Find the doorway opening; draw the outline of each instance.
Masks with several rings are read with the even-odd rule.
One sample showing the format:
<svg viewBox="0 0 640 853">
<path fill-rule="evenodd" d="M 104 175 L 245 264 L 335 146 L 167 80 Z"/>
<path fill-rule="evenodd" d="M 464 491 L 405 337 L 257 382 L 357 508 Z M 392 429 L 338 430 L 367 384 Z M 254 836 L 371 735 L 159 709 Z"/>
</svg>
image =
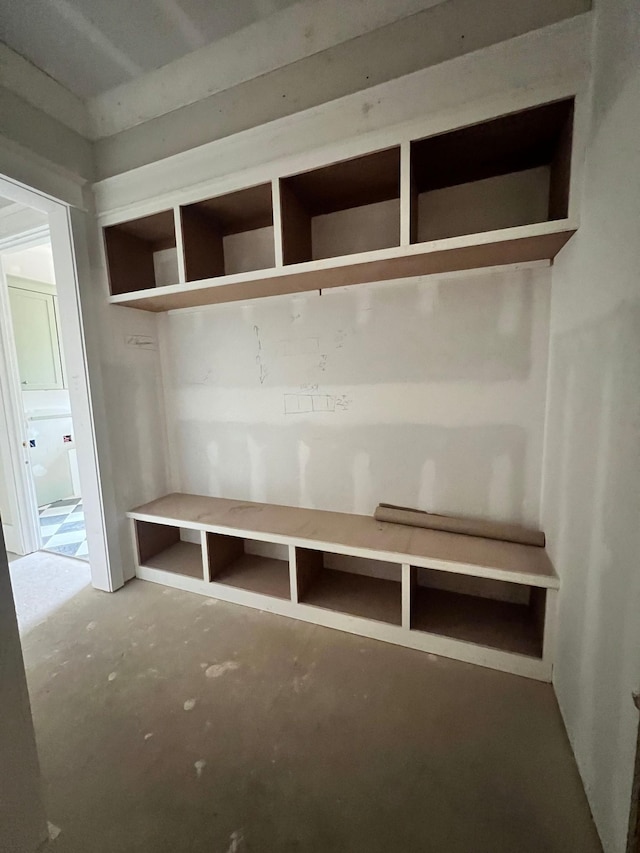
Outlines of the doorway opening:
<svg viewBox="0 0 640 853">
<path fill-rule="evenodd" d="M 81 573 L 97 589 L 113 591 L 123 585 L 121 562 L 110 558 L 117 550 L 115 510 L 107 480 L 108 502 L 105 506 L 97 433 L 104 421 L 100 364 L 95 334 L 85 334 L 85 322 L 94 323 L 93 315 L 84 312 L 80 297 L 81 286 L 91 287 L 90 253 L 92 221 L 74 187 L 63 185 L 63 194 L 75 197 L 77 206 L 60 200 L 8 177 L 0 175 L 0 435 L 0 516 L 7 551 L 20 557 L 10 566 L 28 582 L 25 559 L 31 564 L 34 590 L 50 568 L 51 586 L 58 593 L 57 565 L 62 561 L 74 577 Z M 94 394 L 89 385 L 89 359 L 93 364 Z M 108 471 L 108 449 L 101 451 Z M 110 548 L 109 531 L 114 539 Z"/>
<path fill-rule="evenodd" d="M 59 308 L 50 237 L 46 229 L 1 252 L 0 260 L 10 317 L 10 329 L 14 340 L 8 342 L 17 372 L 12 378 L 19 383 L 18 398 L 21 404 L 27 445 L 24 449 L 25 472 L 30 480 L 27 497 L 35 496 L 35 502 L 29 499 L 26 512 L 37 515 L 34 526 L 39 536 L 39 549 L 88 561 L 88 550 L 74 428 L 68 389 L 68 370 L 65 361 L 60 328 Z"/>
</svg>

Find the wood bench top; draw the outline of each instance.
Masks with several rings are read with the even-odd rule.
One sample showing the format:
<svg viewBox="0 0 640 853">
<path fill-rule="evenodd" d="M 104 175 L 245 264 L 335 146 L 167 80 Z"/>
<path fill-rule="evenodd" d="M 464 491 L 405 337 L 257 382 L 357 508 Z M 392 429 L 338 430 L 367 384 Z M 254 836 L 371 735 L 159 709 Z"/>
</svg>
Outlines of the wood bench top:
<svg viewBox="0 0 640 853">
<path fill-rule="evenodd" d="M 260 539 L 393 562 L 410 564 L 458 573 L 556 589 L 560 582 L 544 548 L 418 528 L 378 521 L 368 516 L 178 493 L 174 493 L 138 507 L 126 514 L 131 518 L 222 532 L 237 533 L 251 539 L 255 533 Z"/>
</svg>

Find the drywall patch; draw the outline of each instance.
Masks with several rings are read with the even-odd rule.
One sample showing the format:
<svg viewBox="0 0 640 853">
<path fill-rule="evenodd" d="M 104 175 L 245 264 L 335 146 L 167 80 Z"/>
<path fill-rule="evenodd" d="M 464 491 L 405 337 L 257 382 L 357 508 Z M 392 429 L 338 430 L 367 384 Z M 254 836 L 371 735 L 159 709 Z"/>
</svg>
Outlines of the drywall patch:
<svg viewBox="0 0 640 853">
<path fill-rule="evenodd" d="M 370 454 L 365 451 L 360 451 L 356 453 L 353 462 L 353 479 L 354 497 L 353 504 L 354 512 L 358 513 L 367 514 L 371 512 L 372 507 L 375 503 L 373 495 L 373 487 L 370 466 Z"/>
<path fill-rule="evenodd" d="M 251 500 L 259 502 L 267 502 L 266 466 L 264 460 L 264 445 L 260 444 L 253 436 L 247 435 L 247 445 L 250 468 L 250 496 Z"/>
<path fill-rule="evenodd" d="M 422 509 L 428 509 L 435 505 L 435 490 L 436 474 L 435 461 L 429 458 L 424 461 L 421 471 L 420 484 L 418 496 L 418 507 Z"/>
<path fill-rule="evenodd" d="M 194 765 L 196 772 L 197 778 L 201 778 L 203 771 L 206 766 L 206 761 L 202 759 L 195 761 Z"/>
<path fill-rule="evenodd" d="M 298 440 L 298 458 L 299 480 L 299 506 L 310 508 L 314 508 L 308 488 L 307 483 L 307 469 L 311 453 L 310 447 L 303 440 Z"/>
<path fill-rule="evenodd" d="M 114 671 L 115 672 L 111 672 L 108 676 L 108 681 L 110 682 L 114 681 L 117 677 L 117 673 Z"/>
<path fill-rule="evenodd" d="M 183 706 L 185 711 L 192 711 L 195 706 L 197 701 L 194 697 L 185 701 Z"/>
</svg>

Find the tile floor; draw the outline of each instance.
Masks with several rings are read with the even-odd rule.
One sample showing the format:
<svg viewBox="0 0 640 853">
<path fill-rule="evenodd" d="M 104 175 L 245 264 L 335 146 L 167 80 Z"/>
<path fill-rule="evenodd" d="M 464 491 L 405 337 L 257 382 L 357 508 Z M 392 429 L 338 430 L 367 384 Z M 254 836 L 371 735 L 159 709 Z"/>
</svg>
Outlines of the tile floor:
<svg viewBox="0 0 640 853">
<path fill-rule="evenodd" d="M 82 500 L 78 497 L 47 504 L 39 508 L 40 526 L 44 550 L 67 556 L 88 560 L 88 552 Z"/>
</svg>

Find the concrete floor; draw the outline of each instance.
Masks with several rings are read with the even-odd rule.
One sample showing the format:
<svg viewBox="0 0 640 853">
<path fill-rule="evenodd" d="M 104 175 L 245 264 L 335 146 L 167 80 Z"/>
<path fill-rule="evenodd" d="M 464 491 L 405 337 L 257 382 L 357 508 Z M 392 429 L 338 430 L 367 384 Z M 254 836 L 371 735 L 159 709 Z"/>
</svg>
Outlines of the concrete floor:
<svg viewBox="0 0 640 853">
<path fill-rule="evenodd" d="M 20 633 L 23 635 L 40 622 L 44 621 L 66 601 L 72 598 L 82 589 L 90 585 L 91 577 L 89 565 L 86 561 L 43 551 L 38 551 L 22 557 L 8 553 L 10 577 Z"/>
<path fill-rule="evenodd" d="M 51 847 L 55 853 L 373 853 L 597 853 L 600 848 L 551 686 L 136 581 L 114 596 L 86 588 L 23 638 L 49 819 L 63 831 Z"/>
</svg>

